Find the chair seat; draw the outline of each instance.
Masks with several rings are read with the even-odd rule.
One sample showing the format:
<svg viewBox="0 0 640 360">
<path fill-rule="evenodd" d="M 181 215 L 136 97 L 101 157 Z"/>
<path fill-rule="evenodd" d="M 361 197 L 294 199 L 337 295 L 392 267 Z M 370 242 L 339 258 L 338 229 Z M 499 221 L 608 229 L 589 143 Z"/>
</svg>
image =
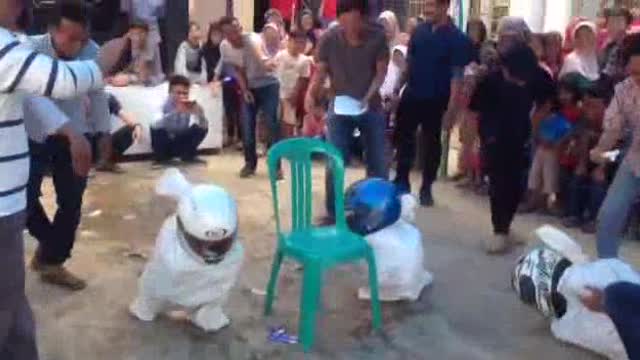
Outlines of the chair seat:
<svg viewBox="0 0 640 360">
<path fill-rule="evenodd" d="M 360 236 L 349 231 L 340 230 L 335 227 L 320 227 L 318 228 L 312 228 L 300 231 L 295 231 L 285 235 L 284 239 L 285 253 L 301 261 L 309 259 L 319 260 L 322 262 L 335 263 L 346 262 L 358 258 L 362 258 L 368 246 L 365 240 Z"/>
</svg>

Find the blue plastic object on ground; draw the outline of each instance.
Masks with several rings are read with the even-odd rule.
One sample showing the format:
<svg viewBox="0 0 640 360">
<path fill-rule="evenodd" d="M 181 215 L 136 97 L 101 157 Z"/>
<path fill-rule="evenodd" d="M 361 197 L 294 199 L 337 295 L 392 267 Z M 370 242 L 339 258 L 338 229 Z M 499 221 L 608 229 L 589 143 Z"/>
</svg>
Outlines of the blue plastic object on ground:
<svg viewBox="0 0 640 360">
<path fill-rule="evenodd" d="M 298 344 L 298 337 L 293 335 L 288 334 L 286 328 L 283 326 L 279 326 L 277 327 L 273 327 L 269 329 L 268 340 L 273 343 L 286 344 Z"/>
</svg>

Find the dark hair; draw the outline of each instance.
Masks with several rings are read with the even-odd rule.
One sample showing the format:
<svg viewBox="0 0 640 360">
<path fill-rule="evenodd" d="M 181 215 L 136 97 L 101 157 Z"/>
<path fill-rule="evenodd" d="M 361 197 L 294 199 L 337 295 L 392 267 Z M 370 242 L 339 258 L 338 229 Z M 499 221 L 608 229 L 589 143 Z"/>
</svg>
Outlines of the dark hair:
<svg viewBox="0 0 640 360">
<path fill-rule="evenodd" d="M 368 0 L 338 0 L 337 13 L 338 17 L 339 16 L 344 13 L 349 12 L 356 11 L 365 16 L 368 12 Z"/>
<path fill-rule="evenodd" d="M 68 1 L 63 1 L 56 5 L 51 15 L 49 25 L 55 27 L 59 26 L 64 19 L 81 25 L 85 29 L 89 27 L 90 20 L 89 19 L 89 8 L 79 1 L 67 0 Z"/>
<path fill-rule="evenodd" d="M 437 0 L 436 2 L 440 5 L 449 5 L 451 4 L 451 0 Z"/>
<path fill-rule="evenodd" d="M 466 30 L 467 35 L 471 34 L 470 33 L 470 30 L 472 26 L 478 26 L 480 31 L 480 43 L 482 43 L 486 41 L 487 37 L 487 29 L 486 25 L 482 19 L 475 17 L 477 18 L 472 18 L 468 20 Z"/>
<path fill-rule="evenodd" d="M 624 17 L 627 25 L 630 25 L 633 21 L 633 16 L 630 11 L 626 8 L 622 7 L 615 7 L 613 8 L 608 8 L 604 10 L 604 16 L 607 20 L 607 21 L 612 17 Z"/>
<path fill-rule="evenodd" d="M 527 44 L 517 44 L 503 55 L 501 60 L 502 64 L 509 73 L 512 76 L 520 80 L 528 81 L 533 73 L 534 73 L 538 67 L 538 61 L 532 49 Z"/>
<path fill-rule="evenodd" d="M 209 26 L 207 34 L 207 38 L 204 45 L 213 46 L 212 42 L 211 41 L 211 36 L 213 33 L 214 32 L 221 32 L 221 27 L 219 23 L 220 22 L 213 22 L 209 24 Z"/>
<path fill-rule="evenodd" d="M 592 82 L 583 75 L 577 72 L 573 72 L 563 75 L 558 81 L 558 89 L 563 89 L 571 93 L 575 103 L 581 100 L 587 90 L 592 86 Z"/>
<path fill-rule="evenodd" d="M 626 36 L 623 40 L 622 49 L 622 56 L 624 65 L 627 65 L 630 61 L 631 57 L 638 56 L 640 55 L 640 33 L 635 33 Z"/>
<path fill-rule="evenodd" d="M 184 76 L 180 75 L 172 75 L 169 79 L 169 91 L 170 91 L 176 86 L 181 86 L 190 87 L 191 83 L 189 79 Z"/>
<path fill-rule="evenodd" d="M 594 82 L 587 88 L 585 92 L 585 96 L 587 96 L 598 99 L 602 99 L 607 106 L 611 101 L 613 97 L 614 93 L 614 89 L 610 81 L 605 80 L 601 79 Z"/>
<path fill-rule="evenodd" d="M 141 20 L 137 19 L 135 19 L 131 21 L 129 25 L 129 29 L 137 29 L 142 30 L 146 32 L 149 32 L 149 25 L 145 22 Z"/>
<path fill-rule="evenodd" d="M 282 21 L 283 19 L 282 13 L 279 10 L 274 8 L 271 8 L 267 10 L 264 15 L 264 20 L 265 22 L 269 21 L 269 18 L 274 16 L 280 18 Z"/>
<path fill-rule="evenodd" d="M 229 16 L 222 16 L 218 22 L 218 23 L 221 29 L 224 26 L 236 24 L 237 20 L 235 17 Z"/>
</svg>

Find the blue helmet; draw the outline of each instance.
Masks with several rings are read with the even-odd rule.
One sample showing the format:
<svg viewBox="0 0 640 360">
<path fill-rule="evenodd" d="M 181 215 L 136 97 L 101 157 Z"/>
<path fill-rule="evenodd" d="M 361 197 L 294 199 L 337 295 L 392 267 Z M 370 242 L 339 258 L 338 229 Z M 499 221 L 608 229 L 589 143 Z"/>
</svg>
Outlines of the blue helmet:
<svg viewBox="0 0 640 360">
<path fill-rule="evenodd" d="M 347 215 L 347 222 L 352 231 L 363 236 L 376 232 L 395 223 L 401 217 L 401 201 L 396 187 L 393 183 L 383 179 L 377 178 L 369 178 L 357 182 L 351 185 L 347 190 L 345 196 L 345 208 Z"/>
</svg>

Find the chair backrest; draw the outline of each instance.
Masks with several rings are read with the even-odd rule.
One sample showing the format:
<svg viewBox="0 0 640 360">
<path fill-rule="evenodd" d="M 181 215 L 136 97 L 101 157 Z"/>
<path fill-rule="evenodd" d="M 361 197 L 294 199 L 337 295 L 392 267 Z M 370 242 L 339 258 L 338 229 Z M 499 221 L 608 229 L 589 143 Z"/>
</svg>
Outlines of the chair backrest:
<svg viewBox="0 0 640 360">
<path fill-rule="evenodd" d="M 268 160 L 269 173 L 278 235 L 282 234 L 280 222 L 277 179 L 277 171 L 282 160 L 287 160 L 291 167 L 291 195 L 292 227 L 293 231 L 310 228 L 312 224 L 312 155 L 317 154 L 324 155 L 329 166 L 332 170 L 333 182 L 334 180 L 336 226 L 340 228 L 346 228 L 344 209 L 344 162 L 339 151 L 329 143 L 315 139 L 303 138 L 292 138 L 277 143 L 268 152 Z"/>
</svg>

